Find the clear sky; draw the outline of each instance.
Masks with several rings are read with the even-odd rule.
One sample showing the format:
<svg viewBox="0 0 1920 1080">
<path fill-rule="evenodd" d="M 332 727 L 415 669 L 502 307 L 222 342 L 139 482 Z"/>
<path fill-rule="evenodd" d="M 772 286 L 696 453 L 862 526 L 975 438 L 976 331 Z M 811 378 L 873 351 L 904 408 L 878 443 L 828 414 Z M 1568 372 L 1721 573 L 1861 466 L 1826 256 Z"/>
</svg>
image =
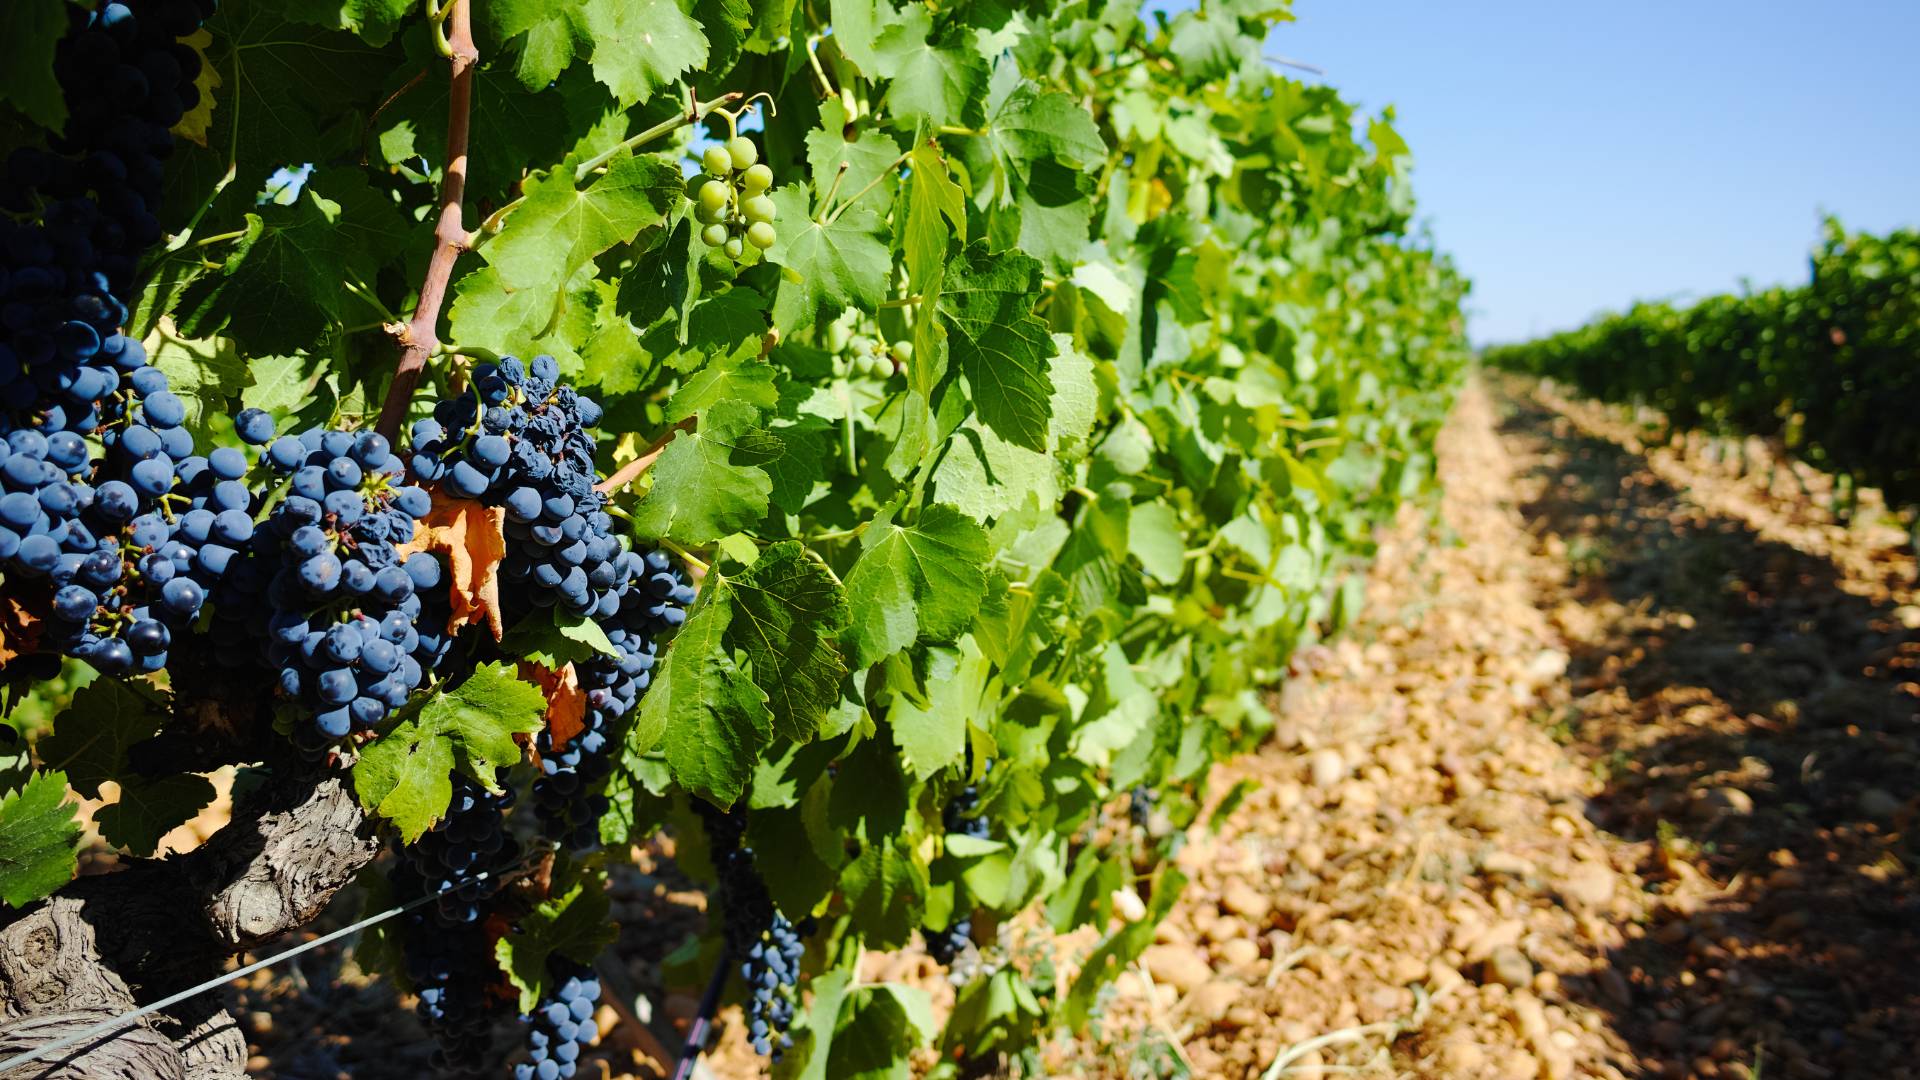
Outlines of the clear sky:
<svg viewBox="0 0 1920 1080">
<path fill-rule="evenodd" d="M 1641 299 L 1698 296 L 1737 289 L 1743 277 L 1759 285 L 1803 281 L 1823 210 L 1837 213 L 1850 228 L 1877 231 L 1920 220 L 1920 0 L 1749 0 L 1630 0 L 1604 5 L 1472 0 L 1295 0 L 1296 22 L 1276 28 L 1267 51 L 1322 66 L 1328 82 L 1371 111 L 1392 103 L 1416 158 L 1415 191 L 1440 244 L 1474 281 L 1471 329 L 1476 342 L 1511 340 L 1580 324 L 1593 314 Z"/>
</svg>

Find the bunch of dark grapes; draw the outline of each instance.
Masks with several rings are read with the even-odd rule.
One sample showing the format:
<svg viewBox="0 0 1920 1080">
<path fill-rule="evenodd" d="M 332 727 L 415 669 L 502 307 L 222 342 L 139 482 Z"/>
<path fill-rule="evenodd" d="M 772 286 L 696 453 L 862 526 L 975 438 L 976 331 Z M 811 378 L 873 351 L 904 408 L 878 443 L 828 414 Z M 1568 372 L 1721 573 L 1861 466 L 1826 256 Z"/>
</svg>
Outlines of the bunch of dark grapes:
<svg viewBox="0 0 1920 1080">
<path fill-rule="evenodd" d="M 241 646 L 264 616 L 264 658 L 278 674 L 278 690 L 312 716 L 312 728 L 300 737 L 310 748 L 373 727 L 404 703 L 449 646 L 444 621 L 420 623 L 422 596 L 441 582 L 438 559 L 421 551 L 402 557 L 398 548 L 413 538 L 417 523 L 432 509 L 427 491 L 403 483 L 404 468 L 378 432 L 311 429 L 272 440 L 261 459 L 287 478 L 287 491 L 266 516 L 250 549 L 252 568 L 218 604 L 222 614 L 209 631 L 216 643 Z M 246 435 L 262 440 L 272 432 L 248 416 Z M 242 591 L 263 590 L 265 604 L 247 603 Z"/>
<path fill-rule="evenodd" d="M 774 225 L 776 207 L 767 193 L 774 178 L 768 166 L 758 162 L 758 150 L 746 136 L 734 135 L 726 144 L 709 147 L 701 159 L 707 179 L 694 178 L 688 196 L 694 201 L 697 220 L 703 225 L 702 241 L 709 246 L 722 249 L 731 260 L 739 261 L 744 257 L 747 244 L 761 251 L 772 247 L 778 237 Z"/>
<path fill-rule="evenodd" d="M 526 365 L 514 357 L 476 366 L 468 393 L 436 403 L 433 416 L 414 423 L 409 468 L 416 479 L 505 510 L 507 551 L 500 568 L 506 617 L 515 621 L 536 609 L 556 607 L 573 616 L 596 619 L 618 654 L 577 662 L 574 669 L 587 698 L 585 729 L 560 746 L 544 731 L 535 738 L 542 774 L 533 787 L 536 810 L 548 835 L 577 850 L 594 847 L 606 801 L 596 790 L 608 775 L 617 728 L 649 684 L 661 634 L 682 623 L 694 591 L 662 552 L 635 553 L 617 536 L 596 481 L 592 429 L 603 413 L 593 400 L 558 382 L 558 363 L 543 354 Z"/>
<path fill-rule="evenodd" d="M 980 794 L 976 785 L 967 785 L 943 808 L 943 823 L 948 835 L 962 835 L 977 839 L 990 839 L 990 825 L 986 816 L 978 813 L 981 801 Z M 937 931 L 923 934 L 929 955 L 944 967 L 950 967 L 956 957 L 971 944 L 972 927 L 970 913 L 957 911 L 946 927 Z"/>
<path fill-rule="evenodd" d="M 580 1054 L 600 1033 L 592 1017 L 601 993 L 599 981 L 588 967 L 555 955 L 548 962 L 554 988 L 524 1020 L 529 1024 L 527 1042 L 529 1060 L 514 1067 L 514 1080 L 567 1080 L 575 1075 Z"/>
<path fill-rule="evenodd" d="M 116 388 L 111 373 L 128 368 L 117 342 L 139 258 L 162 234 L 154 211 L 160 200 L 164 158 L 173 151 L 169 129 L 198 101 L 199 56 L 176 39 L 192 33 L 214 10 L 213 0 L 137 0 L 103 4 L 95 11 L 68 4 L 69 31 L 56 48 L 54 68 L 69 115 L 62 133 L 43 146 L 23 146 L 10 153 L 0 183 L 0 209 L 33 219 L 23 224 L 0 218 L 0 249 L 6 273 L 0 273 L 0 435 L 22 428 L 91 434 L 101 401 Z"/>
<path fill-rule="evenodd" d="M 99 434 L 104 456 L 84 466 L 86 448 L 75 433 L 17 430 L 7 437 L 11 452 L 4 470 L 10 491 L 0 499 L 0 548 L 12 546 L 11 565 L 31 577 L 45 577 L 54 592 L 44 642 L 111 674 L 157 671 L 166 664 L 174 635 L 188 625 L 252 540 L 254 495 L 243 479 L 249 468 L 244 453 L 228 447 L 197 455 L 183 423 L 186 408 L 158 369 L 137 365 L 106 399 Z"/>
<path fill-rule="evenodd" d="M 417 910 L 406 915 L 402 951 L 402 963 L 418 998 L 416 1013 L 436 1039 L 435 1066 L 443 1070 L 478 1070 L 492 1062 L 493 1026 L 501 1011 L 493 988 L 499 977 L 488 930 L 483 922 L 446 925 L 433 913 Z"/>
<path fill-rule="evenodd" d="M 805 937 L 815 929 L 810 917 L 795 926 L 779 912 L 755 867 L 754 852 L 742 845 L 746 818 L 744 810 L 721 812 L 698 800 L 693 805 L 705 823 L 712 862 L 719 878 L 727 962 L 735 964 L 750 993 L 745 1007 L 749 1038 L 756 1051 L 778 1062 L 792 1043 L 788 1030 L 793 1017 Z"/>
<path fill-rule="evenodd" d="M 465 925 L 481 919 L 487 904 L 505 883 L 505 873 L 521 860 L 522 850 L 507 828 L 506 817 L 515 800 L 506 769 L 496 776 L 502 790 L 496 795 L 458 773 L 453 777 L 453 791 L 447 814 L 415 842 L 401 849 L 401 856 L 419 892 L 437 894 L 436 912 L 442 925 Z"/>
</svg>

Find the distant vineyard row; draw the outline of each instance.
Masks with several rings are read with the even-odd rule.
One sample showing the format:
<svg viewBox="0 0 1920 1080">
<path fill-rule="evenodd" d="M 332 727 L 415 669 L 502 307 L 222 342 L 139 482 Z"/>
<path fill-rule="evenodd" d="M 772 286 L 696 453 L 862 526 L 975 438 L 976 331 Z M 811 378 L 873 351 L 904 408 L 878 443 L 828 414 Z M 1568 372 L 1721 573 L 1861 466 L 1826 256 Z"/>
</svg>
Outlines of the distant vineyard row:
<svg viewBox="0 0 1920 1080">
<path fill-rule="evenodd" d="M 1881 237 L 1849 232 L 1830 217 L 1806 286 L 1716 296 L 1684 308 L 1665 303 L 1643 303 L 1575 330 L 1487 352 L 1488 364 L 1562 380 L 1605 400 L 1648 405 L 1662 409 L 1677 428 L 1776 438 L 1811 463 L 1884 492 L 1891 506 L 1920 507 L 1920 294 L 1920 232 L 1902 229 Z"/>
</svg>

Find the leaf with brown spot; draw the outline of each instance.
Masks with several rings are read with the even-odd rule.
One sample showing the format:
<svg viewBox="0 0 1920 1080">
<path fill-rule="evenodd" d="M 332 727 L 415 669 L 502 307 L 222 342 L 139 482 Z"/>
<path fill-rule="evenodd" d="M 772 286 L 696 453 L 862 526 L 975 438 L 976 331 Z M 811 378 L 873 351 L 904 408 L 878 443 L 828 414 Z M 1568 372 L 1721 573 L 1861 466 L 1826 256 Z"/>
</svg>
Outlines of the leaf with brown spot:
<svg viewBox="0 0 1920 1080">
<path fill-rule="evenodd" d="M 433 510 L 417 529 L 413 540 L 399 549 L 402 557 L 418 550 L 447 556 L 452 614 L 447 627 L 450 633 L 484 620 L 497 642 L 504 635 L 497 569 L 505 554 L 504 507 L 489 507 L 472 500 L 448 497 L 436 491 L 433 500 Z"/>
<path fill-rule="evenodd" d="M 524 660 L 518 665 L 521 677 L 540 687 L 547 700 L 545 717 L 552 751 L 562 751 L 570 740 L 585 730 L 586 695 L 579 683 L 574 663 L 568 662 L 556 670 Z"/>
</svg>

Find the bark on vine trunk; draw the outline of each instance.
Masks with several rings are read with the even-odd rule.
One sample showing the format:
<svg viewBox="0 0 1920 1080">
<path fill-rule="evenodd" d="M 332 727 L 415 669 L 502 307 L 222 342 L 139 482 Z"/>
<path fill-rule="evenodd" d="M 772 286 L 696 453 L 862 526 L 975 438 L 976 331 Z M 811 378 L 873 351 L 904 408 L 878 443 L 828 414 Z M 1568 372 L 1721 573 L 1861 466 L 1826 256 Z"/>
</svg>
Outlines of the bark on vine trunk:
<svg viewBox="0 0 1920 1080">
<path fill-rule="evenodd" d="M 194 852 L 160 860 L 138 860 L 119 872 L 78 879 L 45 901 L 14 914 L 0 929 L 0 1059 L 55 1041 L 218 975 L 229 958 L 310 922 L 380 849 L 378 841 L 340 773 L 293 774 L 263 785 L 240 802 L 231 821 Z M 246 1042 L 216 989 L 88 1043 L 0 1073 L 0 1080 L 153 1077 L 211 1080 L 244 1076 Z"/>
</svg>

